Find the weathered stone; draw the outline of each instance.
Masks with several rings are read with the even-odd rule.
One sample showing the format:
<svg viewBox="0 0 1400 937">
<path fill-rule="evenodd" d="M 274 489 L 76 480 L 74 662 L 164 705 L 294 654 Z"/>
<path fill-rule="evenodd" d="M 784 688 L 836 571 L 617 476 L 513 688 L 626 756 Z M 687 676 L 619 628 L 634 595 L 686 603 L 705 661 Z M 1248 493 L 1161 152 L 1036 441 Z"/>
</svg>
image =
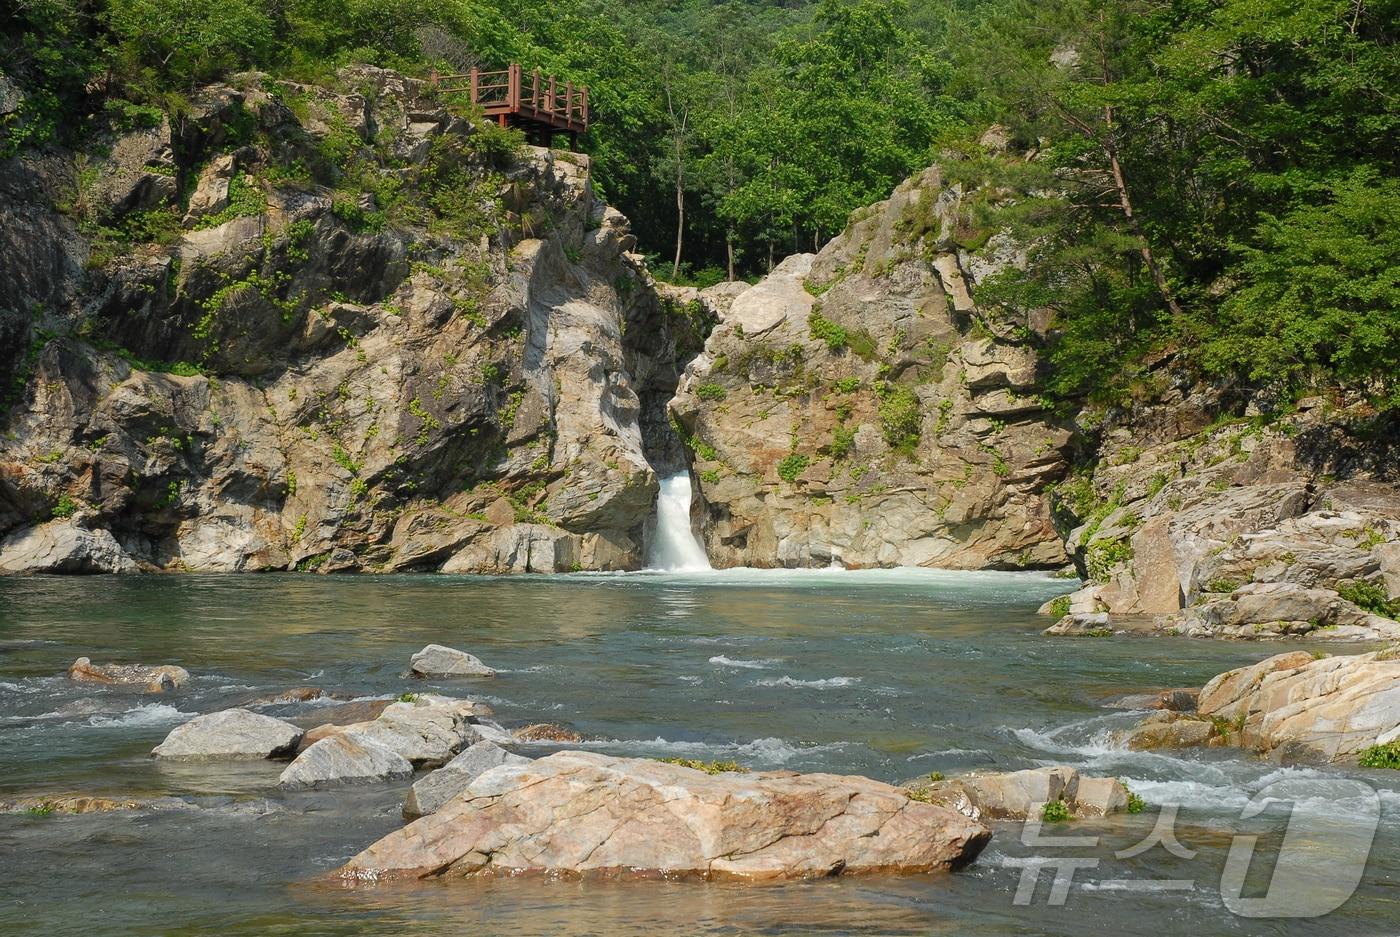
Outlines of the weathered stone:
<svg viewBox="0 0 1400 937">
<path fill-rule="evenodd" d="M 76 681 L 124 686 L 138 686 L 149 692 L 163 692 L 183 686 L 189 681 L 190 675 L 184 668 L 173 665 L 112 664 L 100 665 L 93 664 L 88 657 L 79 657 L 70 667 L 67 673 L 69 679 Z"/>
<path fill-rule="evenodd" d="M 1201 693 L 1199 706 L 1202 716 L 1225 720 L 1238 726 L 1236 744 L 1265 754 L 1286 748 L 1290 760 L 1344 761 L 1354 759 L 1364 748 L 1400 739 L 1400 660 L 1382 653 L 1316 658 L 1302 652 L 1275 656 L 1253 666 L 1221 674 L 1208 683 Z"/>
<path fill-rule="evenodd" d="M 56 520 L 16 532 L 0 541 L 0 574 L 27 573 L 118 573 L 136 571 L 137 565 L 107 530 L 85 528 L 66 520 Z"/>
<path fill-rule="evenodd" d="M 413 766 L 407 759 L 378 742 L 350 732 L 338 734 L 318 741 L 300 754 L 279 776 L 278 786 L 284 789 L 317 788 L 405 779 L 413 774 Z"/>
<path fill-rule="evenodd" d="M 486 772 L 443 808 L 380 840 L 347 863 L 336 875 L 359 880 L 542 872 L 642 876 L 664 875 L 758 880 L 868 873 L 921 873 L 948 870 L 972 859 L 990 837 L 989 829 L 950 810 L 911 800 L 903 790 L 860 777 L 780 772 L 711 775 L 678 765 L 574 751 L 558 753 L 523 765 L 504 765 Z"/>
<path fill-rule="evenodd" d="M 243 709 L 231 709 L 196 717 L 173 730 L 162 743 L 151 751 L 156 758 L 191 761 L 273 758 L 293 753 L 302 735 L 302 730 L 284 721 Z"/>
<path fill-rule="evenodd" d="M 411 820 L 433 813 L 464 790 L 480 775 L 493 768 L 503 764 L 525 764 L 531 759 L 511 753 L 490 741 L 480 741 L 470 746 L 440 768 L 430 772 L 414 784 L 406 800 L 402 811 L 405 818 Z"/>
<path fill-rule="evenodd" d="M 235 173 L 236 165 L 234 155 L 224 154 L 213 158 L 200 174 L 195 190 L 191 195 L 185 220 L 186 226 L 190 226 L 201 217 L 208 214 L 215 214 L 227 207 L 229 200 L 230 183 Z"/>
<path fill-rule="evenodd" d="M 418 677 L 494 676 L 496 671 L 484 664 L 474 655 L 438 644 L 429 644 L 411 657 L 411 673 Z"/>
</svg>

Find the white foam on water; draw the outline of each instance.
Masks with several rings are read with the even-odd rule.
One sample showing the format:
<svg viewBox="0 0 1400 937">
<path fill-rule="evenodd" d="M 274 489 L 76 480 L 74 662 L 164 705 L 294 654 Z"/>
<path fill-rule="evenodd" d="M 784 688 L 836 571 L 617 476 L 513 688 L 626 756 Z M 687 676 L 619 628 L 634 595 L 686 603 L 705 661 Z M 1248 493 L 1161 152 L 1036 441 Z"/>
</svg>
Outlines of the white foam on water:
<svg viewBox="0 0 1400 937">
<path fill-rule="evenodd" d="M 629 753 L 640 753 L 685 756 L 701 756 L 712 759 L 722 758 L 762 764 L 783 764 L 795 757 L 813 755 L 844 750 L 850 743 L 843 742 L 809 745 L 794 745 L 780 738 L 766 737 L 743 743 L 705 742 L 674 740 L 657 737 L 649 740 L 643 739 L 624 740 L 620 739 L 592 740 L 570 744 L 570 748 L 598 748 L 621 749 Z"/>
<path fill-rule="evenodd" d="M 822 679 L 803 680 L 784 675 L 778 678 L 756 680 L 753 685 L 769 687 L 808 688 L 831 688 L 852 686 L 860 682 L 860 677 L 840 676 Z"/>
<path fill-rule="evenodd" d="M 151 726 L 172 724 L 183 722 L 193 717 L 193 713 L 182 712 L 173 706 L 161 703 L 149 703 L 140 705 L 117 716 L 93 716 L 87 722 L 88 726 L 106 728 Z"/>
<path fill-rule="evenodd" d="M 709 571 L 711 567 L 705 552 L 691 528 L 690 511 L 692 496 L 690 476 L 685 471 L 661 480 L 656 507 L 656 528 L 648 562 L 650 567 L 656 570 L 670 572 Z"/>
<path fill-rule="evenodd" d="M 746 660 L 742 659 L 731 659 L 724 655 L 717 655 L 709 658 L 709 663 L 720 666 L 743 669 L 767 669 L 774 665 L 781 663 L 781 659 L 770 658 Z"/>
</svg>

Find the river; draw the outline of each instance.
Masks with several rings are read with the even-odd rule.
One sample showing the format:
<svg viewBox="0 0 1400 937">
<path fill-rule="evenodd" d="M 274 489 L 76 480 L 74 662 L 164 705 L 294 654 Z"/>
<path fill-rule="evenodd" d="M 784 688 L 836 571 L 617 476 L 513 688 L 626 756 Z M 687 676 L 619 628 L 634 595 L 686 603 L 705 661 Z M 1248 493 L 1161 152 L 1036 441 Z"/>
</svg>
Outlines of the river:
<svg viewBox="0 0 1400 937">
<path fill-rule="evenodd" d="M 1114 749 L 1106 733 L 1138 717 L 1103 707 L 1104 698 L 1144 688 L 1189 685 L 1281 650 L 1275 645 L 1164 638 L 1045 638 L 1034 609 L 1066 584 L 1038 574 L 899 571 L 723 572 L 498 578 L 437 576 L 325 577 L 303 575 L 0 579 L 0 798 L 61 792 L 177 796 L 198 808 L 80 816 L 0 815 L 0 932 L 6 935 L 379 934 L 1073 934 L 1379 934 L 1400 931 L 1400 779 L 1377 772 L 1284 769 L 1229 750 L 1150 755 Z M 362 698 L 427 688 L 486 699 L 507 726 L 549 720 L 581 730 L 593 748 L 615 754 L 733 759 L 756 769 L 828 770 L 894 781 L 929 772 L 1065 763 L 1122 778 L 1150 804 L 1141 815 L 1071 825 L 1100 843 L 1069 852 L 1101 860 L 1077 872 L 1063 906 L 1047 904 L 1048 875 L 1028 904 L 1014 905 L 1022 857 L 1047 851 L 1021 842 L 1020 825 L 1003 823 L 979 861 L 959 873 L 929 878 L 855 878 L 775 885 L 498 881 L 348 890 L 307 883 L 398 825 L 405 784 L 286 794 L 273 788 L 281 764 L 175 766 L 150 759 L 147 752 L 181 721 L 271 690 L 311 684 Z M 1270 780 L 1360 777 L 1380 789 L 1383 821 L 1359 890 L 1340 910 L 1318 920 L 1238 918 L 1222 902 L 1219 883 L 1231 832 L 1261 829 L 1261 892 L 1287 816 L 1239 819 L 1251 793 Z M 80 654 L 95 660 L 182 664 L 195 675 L 190 687 L 160 698 L 71 683 L 62 674 Z M 501 671 L 494 679 L 412 685 L 403 677 L 410 654 L 431 641 L 467 649 Z M 1195 858 L 1181 859 L 1158 847 L 1121 860 L 1113 852 L 1143 840 L 1165 802 L 1181 804 L 1174 830 Z M 1325 836 L 1305 845 L 1322 870 L 1334 861 Z M 1348 804 L 1307 802 L 1296 809 L 1340 817 Z M 1139 890 L 1136 884 L 1168 879 L 1191 884 L 1174 891 Z M 304 716 L 314 702 L 269 711 Z M 559 746 L 526 746 L 535 755 Z"/>
</svg>

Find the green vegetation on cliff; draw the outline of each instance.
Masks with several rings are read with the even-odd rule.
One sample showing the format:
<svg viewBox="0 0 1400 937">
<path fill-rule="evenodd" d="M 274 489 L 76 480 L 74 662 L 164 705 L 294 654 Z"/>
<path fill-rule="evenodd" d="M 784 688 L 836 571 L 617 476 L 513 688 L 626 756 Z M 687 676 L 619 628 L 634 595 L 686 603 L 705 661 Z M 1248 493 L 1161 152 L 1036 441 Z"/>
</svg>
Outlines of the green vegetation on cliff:
<svg viewBox="0 0 1400 937">
<path fill-rule="evenodd" d="M 590 85 L 596 125 L 584 145 L 594 155 L 595 181 L 633 221 L 641 243 L 673 278 L 753 275 L 787 252 L 812 249 L 841 228 L 851 210 L 883 198 L 898 181 L 932 160 L 950 164 L 953 177 L 1000 196 L 974 198 L 951 243 L 970 249 L 1008 228 L 1029 245 L 1028 264 L 979 285 L 978 304 L 1022 322 L 1034 310 L 1054 313 L 1047 390 L 1056 396 L 1150 394 L 1154 378 L 1139 362 L 1166 349 L 1210 373 L 1289 390 L 1340 380 L 1390 407 L 1400 400 L 1400 233 L 1400 183 L 1395 172 L 1400 56 L 1395 53 L 1397 0 L 1168 0 L 972 0 L 910 4 L 901 0 L 649 0 L 625 5 L 592 0 L 23 0 L 0 14 L 4 68 L 24 98 L 0 93 L 0 148 L 7 152 L 85 130 L 94 119 L 131 127 L 182 114 L 197 85 L 251 67 L 291 79 L 323 79 L 348 62 L 369 62 L 417 74 L 518 61 Z M 1006 151 L 975 142 L 993 121 L 1002 125 Z M 909 218 L 911 240 L 945 236 Z"/>
</svg>

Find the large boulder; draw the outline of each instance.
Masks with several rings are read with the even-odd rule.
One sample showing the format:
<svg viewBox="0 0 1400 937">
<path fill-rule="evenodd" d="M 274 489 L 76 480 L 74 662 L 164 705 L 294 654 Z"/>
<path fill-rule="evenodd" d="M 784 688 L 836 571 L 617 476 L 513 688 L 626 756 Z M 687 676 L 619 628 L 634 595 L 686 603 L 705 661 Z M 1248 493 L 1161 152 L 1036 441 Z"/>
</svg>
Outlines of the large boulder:
<svg viewBox="0 0 1400 937">
<path fill-rule="evenodd" d="M 447 806 L 374 843 L 339 870 L 340 877 L 367 880 L 475 875 L 508 875 L 522 872 L 760 879 L 800 878 L 863 873 L 923 873 L 948 870 L 974 858 L 990 837 L 988 828 L 952 810 L 911 800 L 902 789 L 860 777 L 784 772 L 710 774 L 680 765 L 567 750 L 524 765 L 503 765 L 484 773 Z"/>
<path fill-rule="evenodd" d="M 242 709 L 231 709 L 199 716 L 174 729 L 161 744 L 153 748 L 152 755 L 158 758 L 190 761 L 273 758 L 289 754 L 294 751 L 303 733 L 301 729 L 279 719 Z"/>
<path fill-rule="evenodd" d="M 412 656 L 410 669 L 413 676 L 426 677 L 493 676 L 497 672 L 486 665 L 474 655 L 438 644 L 429 644 Z"/>
<path fill-rule="evenodd" d="M 1217 675 L 1201 690 L 1197 714 L 1156 713 L 1118 738 L 1128 748 L 1143 749 L 1205 745 L 1232 745 L 1249 749 L 1284 763 L 1352 762 L 1366 748 L 1400 739 L 1400 656 L 1391 650 L 1366 654 L 1318 658 L 1304 651 L 1277 655 L 1253 665 Z"/>
<path fill-rule="evenodd" d="M 1239 745 L 1289 761 L 1344 761 L 1353 759 L 1365 748 L 1400 738 L 1400 661 L 1383 652 L 1316 659 L 1306 654 L 1280 654 L 1261 663 L 1217 676 L 1202 689 L 1199 708 L 1202 715 L 1237 724 Z"/>
<path fill-rule="evenodd" d="M 921 778 L 904 785 L 920 800 L 954 809 L 972 819 L 1022 819 L 1038 817 L 1045 804 L 1062 801 L 1074 817 L 1098 817 L 1128 809 L 1128 789 L 1118 779 L 1086 776 L 1069 766 L 1050 766 L 1007 773 L 970 774 L 948 779 Z"/>
<path fill-rule="evenodd" d="M 376 741 L 348 732 L 322 739 L 302 752 L 279 776 L 278 786 L 283 789 L 318 788 L 406 779 L 413 774 L 413 766 L 407 759 Z"/>
<path fill-rule="evenodd" d="M 489 770 L 503 764 L 527 764 L 531 759 L 512 753 L 489 741 L 481 741 L 472 745 L 440 768 L 429 773 L 414 784 L 407 797 L 402 811 L 405 818 L 411 820 L 433 813 L 466 789 L 477 777 Z"/>
<path fill-rule="evenodd" d="M 67 673 L 68 678 L 76 682 L 95 683 L 110 685 L 139 687 L 148 692 L 163 692 L 184 686 L 190 680 L 190 674 L 184 668 L 173 665 L 115 664 L 97 665 L 86 657 L 79 657 L 70 667 Z"/>
<path fill-rule="evenodd" d="M 137 565 L 108 530 L 83 528 L 67 520 L 55 520 L 13 533 L 0 542 L 0 574 L 39 573 L 95 574 L 131 572 L 136 570 Z"/>
</svg>

